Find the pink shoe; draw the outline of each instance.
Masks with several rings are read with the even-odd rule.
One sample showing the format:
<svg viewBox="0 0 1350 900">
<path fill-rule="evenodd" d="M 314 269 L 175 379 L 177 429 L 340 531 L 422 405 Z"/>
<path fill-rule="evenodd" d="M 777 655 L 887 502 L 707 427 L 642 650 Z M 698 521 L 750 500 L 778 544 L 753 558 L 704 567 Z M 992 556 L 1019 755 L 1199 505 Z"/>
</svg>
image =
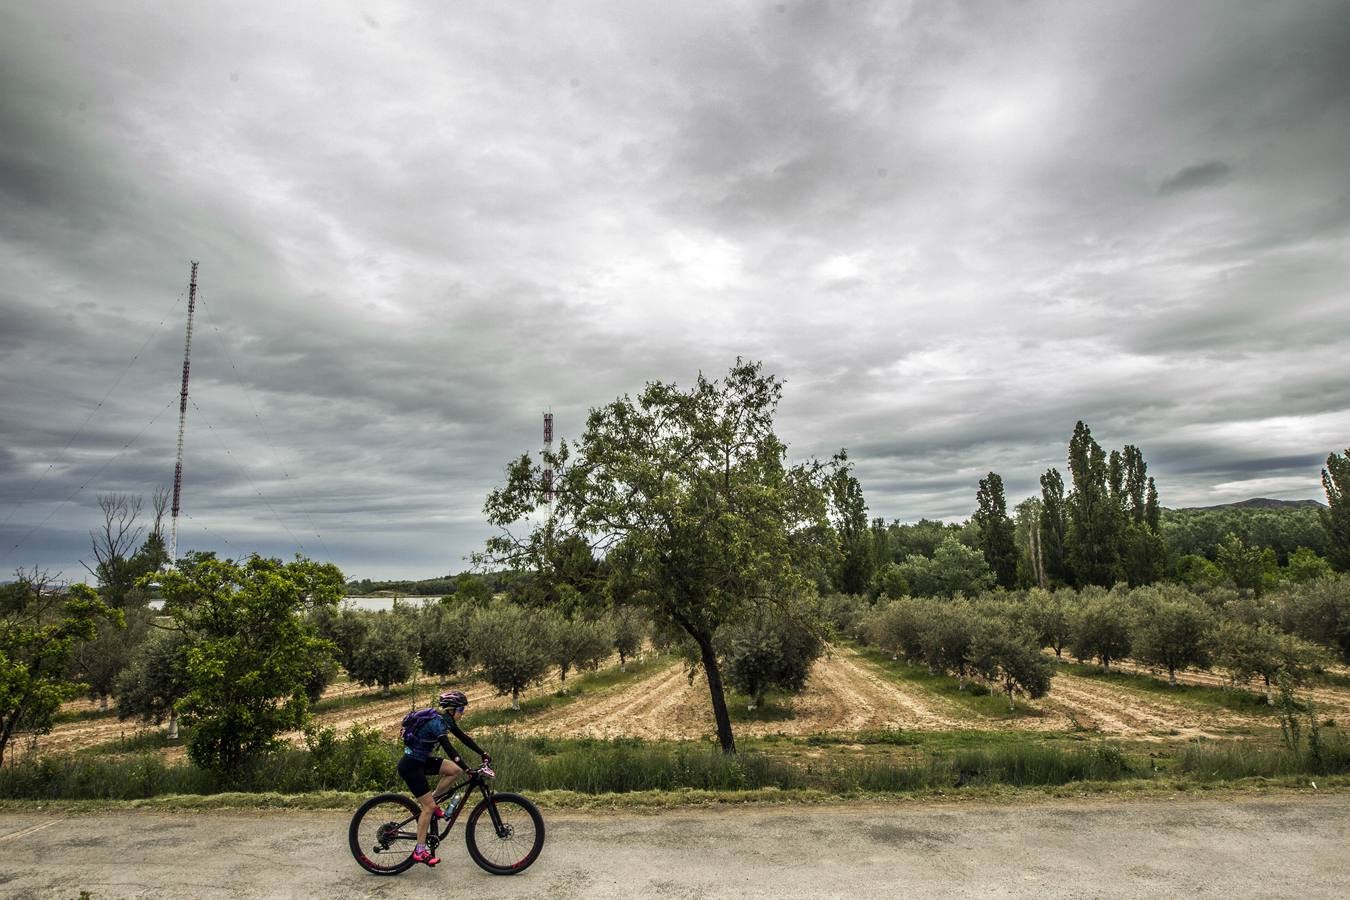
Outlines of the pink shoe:
<svg viewBox="0 0 1350 900">
<path fill-rule="evenodd" d="M 434 810 L 433 815 L 433 819 L 441 819 L 445 818 L 445 814 L 442 808 L 438 804 Z"/>
<path fill-rule="evenodd" d="M 432 854 L 430 850 L 426 849 L 415 849 L 412 855 L 413 862 L 424 863 L 430 867 L 436 866 L 441 860 Z"/>
</svg>

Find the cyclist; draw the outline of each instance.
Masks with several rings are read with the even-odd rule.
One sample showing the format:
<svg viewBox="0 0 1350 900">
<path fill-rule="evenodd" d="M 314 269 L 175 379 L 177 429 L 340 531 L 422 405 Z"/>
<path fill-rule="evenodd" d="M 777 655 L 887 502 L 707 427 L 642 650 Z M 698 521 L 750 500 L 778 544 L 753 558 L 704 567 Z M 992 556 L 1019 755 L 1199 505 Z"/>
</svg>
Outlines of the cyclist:
<svg viewBox="0 0 1350 900">
<path fill-rule="evenodd" d="M 441 861 L 426 848 L 426 835 L 433 817 L 440 818 L 445 814 L 435 803 L 435 795 L 447 789 L 468 767 L 450 743 L 448 735 L 452 734 L 461 742 L 480 756 L 484 766 L 490 764 L 490 757 L 456 724 L 469 705 L 467 697 L 461 690 L 450 690 L 439 695 L 438 704 L 442 711 L 440 716 L 425 723 L 412 743 L 406 747 L 397 767 L 398 772 L 421 806 L 417 829 L 417 840 L 412 860 L 434 866 Z M 440 775 L 439 781 L 434 791 L 429 787 L 429 775 Z M 432 755 L 438 742 L 448 758 Z"/>
</svg>

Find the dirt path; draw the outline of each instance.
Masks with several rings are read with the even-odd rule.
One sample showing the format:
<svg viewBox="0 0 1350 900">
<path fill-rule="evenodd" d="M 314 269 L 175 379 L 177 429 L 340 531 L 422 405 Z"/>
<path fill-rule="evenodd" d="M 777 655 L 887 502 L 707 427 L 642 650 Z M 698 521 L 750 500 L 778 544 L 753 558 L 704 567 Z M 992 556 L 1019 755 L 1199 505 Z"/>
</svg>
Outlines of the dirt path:
<svg viewBox="0 0 1350 900">
<path fill-rule="evenodd" d="M 1226 728 L 1259 726 L 1265 723 L 1256 718 L 1223 711 L 1202 711 L 1150 697 L 1118 686 L 1062 671 L 1055 673 L 1050 693 L 1041 701 L 1046 707 L 1056 709 L 1085 727 L 1098 729 L 1104 733 L 1138 737 L 1224 737 Z"/>
<path fill-rule="evenodd" d="M 444 845 L 437 869 L 418 867 L 394 879 L 371 876 L 356 865 L 345 843 L 349 812 L 228 812 L 184 814 L 142 811 L 83 813 L 73 818 L 43 810 L 0 814 L 0 883 L 6 896 L 68 899 L 86 891 L 97 900 L 113 897 L 193 898 L 437 896 L 449 892 L 491 900 L 514 898 L 767 898 L 1003 898 L 1270 897 L 1350 897 L 1350 867 L 1345 866 L 1345 848 L 1350 845 L 1350 796 L 1334 795 L 1254 798 L 1060 801 L 996 806 L 975 802 L 725 808 L 660 813 L 566 813 L 545 808 L 546 842 L 537 862 L 514 878 L 489 876 L 469 861 L 457 833 Z"/>
<path fill-rule="evenodd" d="M 691 686 L 682 664 L 677 662 L 628 684 L 544 713 L 521 726 L 514 727 L 513 732 L 521 734 L 606 738 L 621 737 L 638 737 L 646 739 L 690 738 L 698 736 L 703 728 L 712 729 L 711 713 L 704 717 L 708 703 L 699 704 L 699 679 Z"/>
<path fill-rule="evenodd" d="M 860 660 L 858 653 L 850 648 L 833 647 L 829 656 L 818 661 L 813 669 L 805 692 L 794 704 L 796 718 L 792 724 L 802 723 L 803 730 L 791 733 L 844 732 L 878 729 L 901 729 L 936 730 L 971 726 L 975 717 L 943 699 L 918 690 L 910 690 L 885 679 Z"/>
<path fill-rule="evenodd" d="M 1298 687 L 1296 693 L 1301 697 L 1310 696 L 1322 711 L 1350 723 L 1350 689 L 1335 686 L 1314 684 Z M 1231 683 L 1226 675 L 1210 671 L 1185 671 L 1177 673 L 1177 682 L 1186 685 L 1221 688 L 1228 687 Z M 1124 671 L 1166 679 L 1165 671 L 1160 675 L 1141 664 L 1127 660 L 1116 664 Z M 1258 694 L 1264 694 L 1264 684 L 1256 678 L 1247 684 L 1238 687 Z"/>
</svg>

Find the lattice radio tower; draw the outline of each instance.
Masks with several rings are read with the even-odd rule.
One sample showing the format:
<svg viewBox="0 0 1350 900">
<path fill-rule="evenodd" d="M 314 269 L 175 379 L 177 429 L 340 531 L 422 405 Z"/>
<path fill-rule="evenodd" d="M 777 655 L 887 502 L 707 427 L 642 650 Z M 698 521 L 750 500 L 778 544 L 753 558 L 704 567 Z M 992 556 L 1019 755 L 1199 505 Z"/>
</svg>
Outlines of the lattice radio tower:
<svg viewBox="0 0 1350 900">
<path fill-rule="evenodd" d="M 170 565 L 176 565 L 177 557 L 177 526 L 180 509 L 185 425 L 188 400 L 191 349 L 197 285 L 198 261 L 191 261 L 191 269 L 189 298 L 184 357 L 180 395 L 180 418 L 177 436 L 177 444 L 171 513 L 171 536 L 169 552 Z"/>
<path fill-rule="evenodd" d="M 553 483 L 554 475 L 550 460 L 553 449 L 553 414 L 546 411 L 543 415 L 544 456 L 544 468 L 542 474 L 542 484 L 547 505 L 549 519 L 552 520 L 554 497 Z"/>
</svg>

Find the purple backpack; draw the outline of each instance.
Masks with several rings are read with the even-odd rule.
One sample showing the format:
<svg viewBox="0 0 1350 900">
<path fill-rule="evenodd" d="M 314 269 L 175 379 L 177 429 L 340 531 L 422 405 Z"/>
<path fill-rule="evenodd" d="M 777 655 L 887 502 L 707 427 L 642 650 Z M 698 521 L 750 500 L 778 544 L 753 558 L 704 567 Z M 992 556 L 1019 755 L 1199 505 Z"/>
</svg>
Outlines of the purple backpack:
<svg viewBox="0 0 1350 900">
<path fill-rule="evenodd" d="M 419 736 L 424 726 L 433 720 L 440 717 L 439 711 L 433 708 L 428 708 L 408 713 L 401 722 L 401 737 L 405 746 L 412 746 L 420 740 Z"/>
</svg>

